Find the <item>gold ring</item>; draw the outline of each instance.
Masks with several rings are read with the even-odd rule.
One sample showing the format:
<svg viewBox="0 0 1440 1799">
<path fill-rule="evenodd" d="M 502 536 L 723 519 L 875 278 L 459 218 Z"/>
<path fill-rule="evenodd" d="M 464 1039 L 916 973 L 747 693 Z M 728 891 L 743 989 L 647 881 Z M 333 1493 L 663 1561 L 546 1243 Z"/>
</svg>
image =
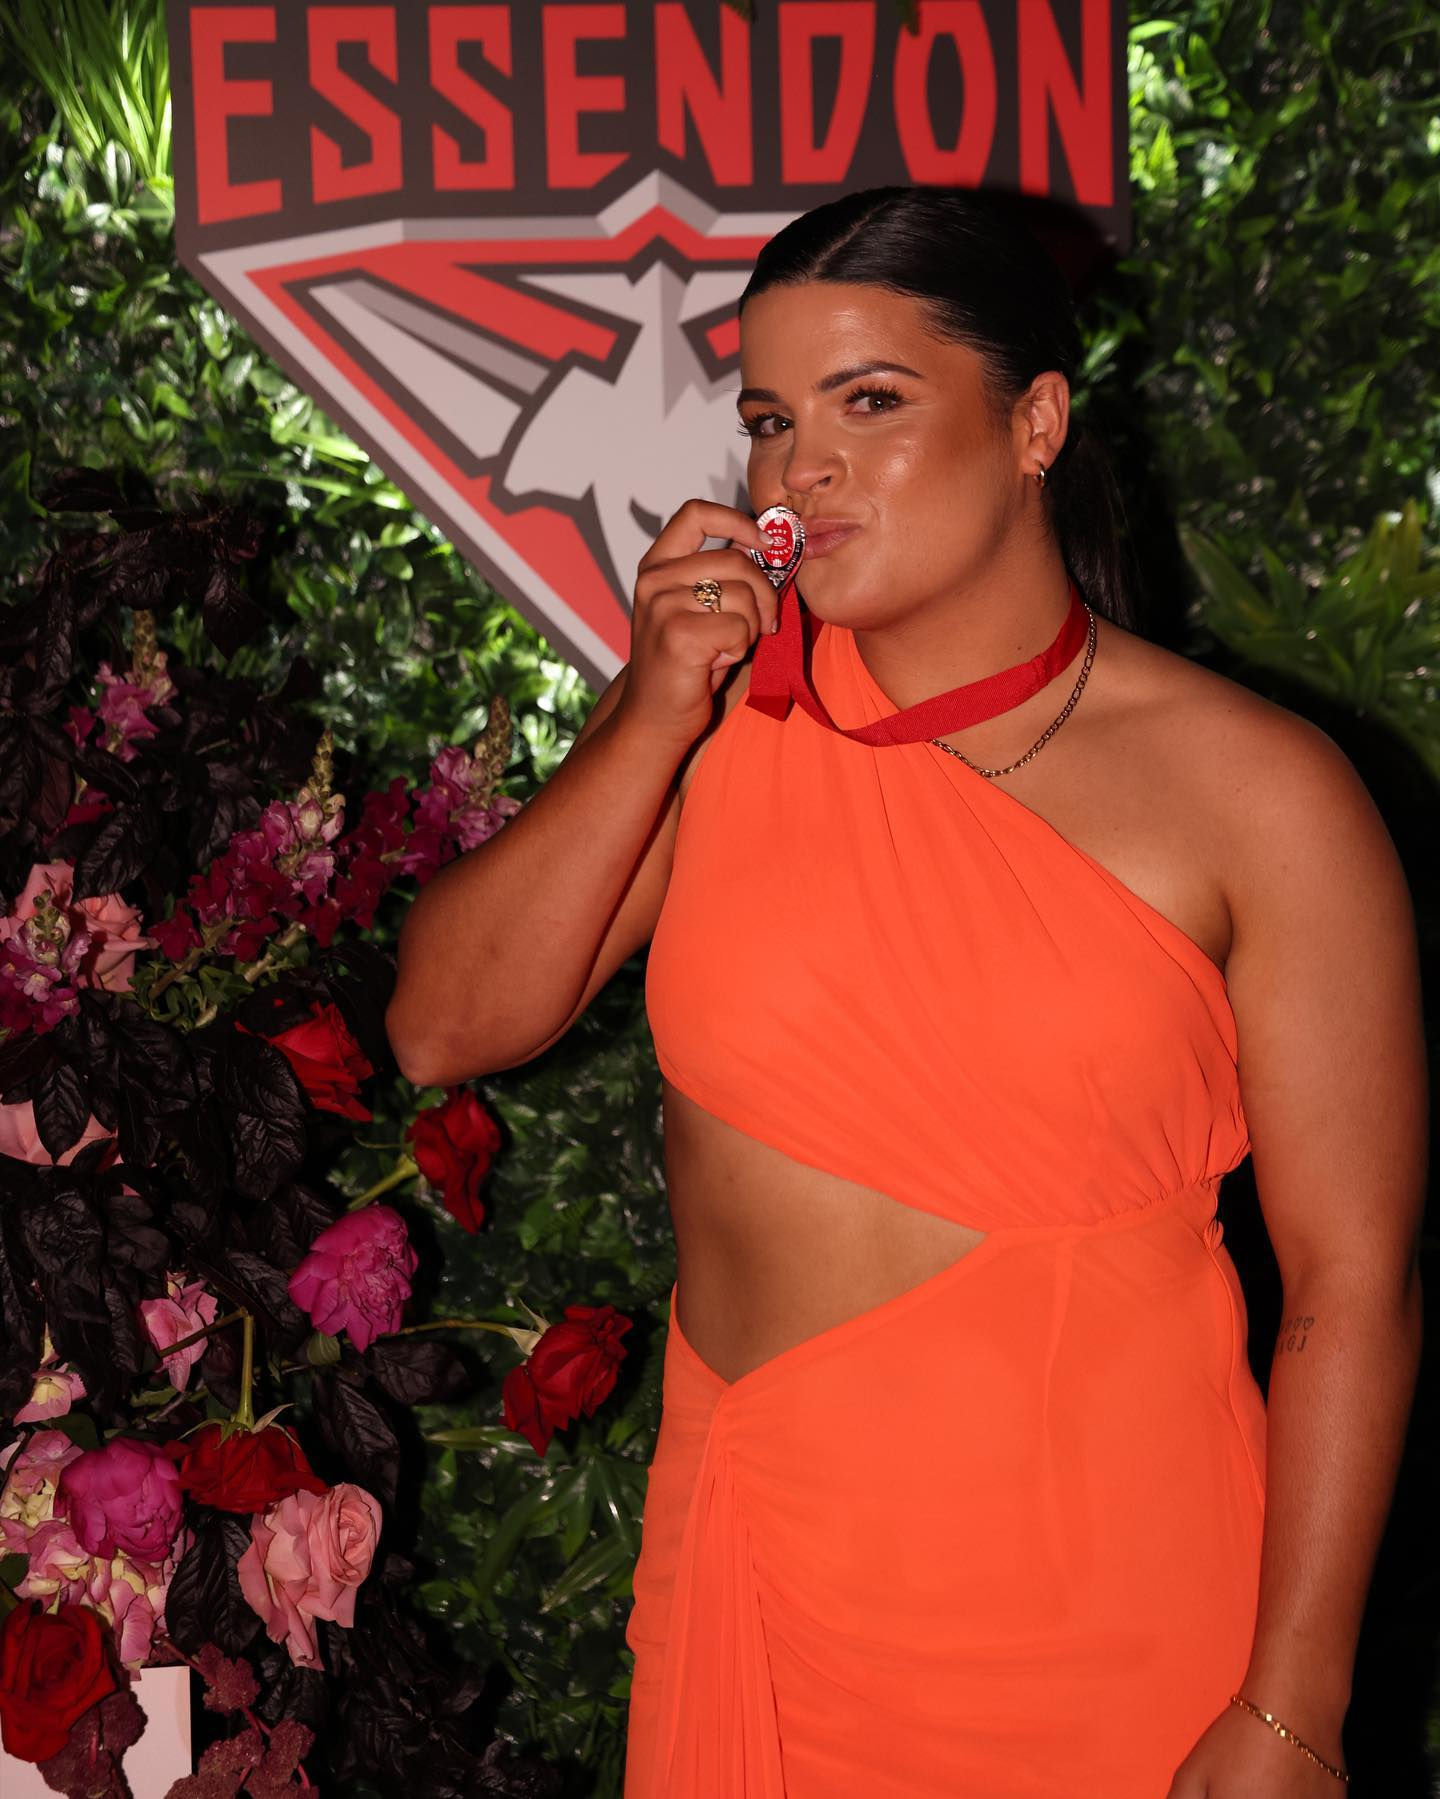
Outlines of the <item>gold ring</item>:
<svg viewBox="0 0 1440 1799">
<path fill-rule="evenodd" d="M 694 582 L 692 590 L 698 603 L 713 612 L 721 611 L 722 588 L 718 582 L 708 577 Z"/>
</svg>

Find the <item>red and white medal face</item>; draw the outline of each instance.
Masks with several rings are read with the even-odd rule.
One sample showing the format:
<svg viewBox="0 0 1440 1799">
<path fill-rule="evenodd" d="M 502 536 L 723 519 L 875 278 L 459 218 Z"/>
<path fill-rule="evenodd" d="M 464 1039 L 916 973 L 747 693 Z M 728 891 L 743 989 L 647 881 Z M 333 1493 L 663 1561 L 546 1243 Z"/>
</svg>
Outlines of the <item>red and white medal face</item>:
<svg viewBox="0 0 1440 1799">
<path fill-rule="evenodd" d="M 750 549 L 749 553 L 767 575 L 778 592 L 786 585 L 798 568 L 804 553 L 805 529 L 803 521 L 794 511 L 782 505 L 775 505 L 761 513 L 756 521 L 769 540 L 769 546 L 766 550 Z"/>
</svg>

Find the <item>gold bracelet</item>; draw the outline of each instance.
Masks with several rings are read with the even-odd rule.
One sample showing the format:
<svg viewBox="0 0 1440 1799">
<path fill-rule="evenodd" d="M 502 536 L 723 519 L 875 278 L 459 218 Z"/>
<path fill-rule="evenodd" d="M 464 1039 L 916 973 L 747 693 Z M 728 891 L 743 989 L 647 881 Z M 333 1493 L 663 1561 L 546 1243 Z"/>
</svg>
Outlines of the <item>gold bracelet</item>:
<svg viewBox="0 0 1440 1799">
<path fill-rule="evenodd" d="M 1257 1707 L 1237 1693 L 1231 1695 L 1231 1703 L 1239 1704 L 1271 1726 L 1281 1738 L 1289 1742 L 1323 1769 L 1343 1783 L 1348 1784 L 1350 1774 L 1329 1764 L 1271 1714 Z"/>
</svg>

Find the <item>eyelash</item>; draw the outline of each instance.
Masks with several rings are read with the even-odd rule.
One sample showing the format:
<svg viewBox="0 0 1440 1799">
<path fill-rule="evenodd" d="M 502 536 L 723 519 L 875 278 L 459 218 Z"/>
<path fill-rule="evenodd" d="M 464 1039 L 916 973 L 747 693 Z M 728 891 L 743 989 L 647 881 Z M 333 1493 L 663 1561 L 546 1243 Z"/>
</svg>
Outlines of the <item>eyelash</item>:
<svg viewBox="0 0 1440 1799">
<path fill-rule="evenodd" d="M 882 410 L 886 412 L 894 410 L 896 405 L 903 403 L 901 394 L 892 387 L 884 385 L 860 385 L 851 390 L 846 396 L 847 405 L 862 397 L 874 397 L 884 399 L 893 403 Z M 766 412 L 743 421 L 736 427 L 739 433 L 753 439 L 774 433 L 762 433 L 758 428 L 770 419 L 778 419 L 783 416 L 774 412 Z M 867 414 L 873 417 L 883 415 L 879 411 Z"/>
</svg>

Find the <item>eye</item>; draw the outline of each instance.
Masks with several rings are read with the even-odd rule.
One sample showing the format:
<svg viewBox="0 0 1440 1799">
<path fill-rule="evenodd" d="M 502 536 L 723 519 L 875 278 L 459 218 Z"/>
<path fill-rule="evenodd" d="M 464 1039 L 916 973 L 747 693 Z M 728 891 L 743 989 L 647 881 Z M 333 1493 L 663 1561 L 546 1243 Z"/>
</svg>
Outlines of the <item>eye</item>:
<svg viewBox="0 0 1440 1799">
<path fill-rule="evenodd" d="M 895 388 L 886 385 L 864 384 L 853 388 L 845 395 L 845 405 L 848 409 L 858 400 L 866 402 L 859 416 L 870 417 L 881 416 L 893 411 L 903 403 L 903 396 Z M 778 427 L 791 423 L 784 415 L 774 412 L 766 412 L 743 419 L 737 427 L 739 433 L 752 439 L 767 438 L 778 434 Z M 766 428 L 773 422 L 776 430 Z"/>
</svg>

